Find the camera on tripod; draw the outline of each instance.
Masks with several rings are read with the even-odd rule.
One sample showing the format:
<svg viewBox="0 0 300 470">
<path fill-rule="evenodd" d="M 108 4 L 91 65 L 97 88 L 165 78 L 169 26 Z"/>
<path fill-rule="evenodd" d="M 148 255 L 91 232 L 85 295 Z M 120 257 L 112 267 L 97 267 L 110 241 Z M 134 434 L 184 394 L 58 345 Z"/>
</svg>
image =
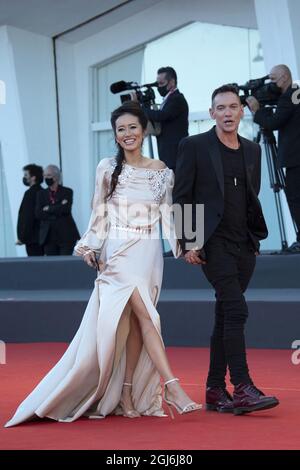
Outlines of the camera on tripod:
<svg viewBox="0 0 300 470">
<path fill-rule="evenodd" d="M 115 94 L 125 91 L 134 91 L 137 99 L 141 106 L 145 108 L 150 108 L 155 109 L 158 107 L 155 103 L 155 93 L 152 87 L 158 87 L 158 82 L 153 82 L 148 84 L 140 85 L 136 82 L 130 82 L 121 81 L 113 83 L 110 87 L 110 91 Z M 161 131 L 161 124 L 149 120 L 146 132 L 146 135 L 151 136 L 156 136 L 160 135 Z M 125 94 L 120 96 L 121 99 L 121 103 L 132 100 L 133 99 L 131 94 Z M 152 156 L 153 154 L 152 143 L 150 138 L 150 152 Z"/>
<path fill-rule="evenodd" d="M 281 89 L 274 82 L 264 83 L 271 78 L 267 75 L 261 78 L 249 80 L 245 85 L 239 85 L 236 83 L 233 84 L 238 90 L 244 92 L 244 94 L 239 96 L 243 105 L 247 105 L 246 99 L 250 96 L 254 96 L 258 101 L 261 107 L 268 106 L 276 106 L 280 97 L 282 93 Z"/>
<path fill-rule="evenodd" d="M 284 173 L 278 162 L 278 150 L 275 136 L 272 130 L 260 126 L 257 136 L 254 140 L 258 143 L 262 142 L 264 148 L 269 176 L 270 184 L 274 194 L 279 230 L 281 241 L 281 252 L 288 250 L 288 246 L 282 204 L 280 194 L 281 189 L 286 193 L 286 178 Z M 282 90 L 273 82 L 265 82 L 271 78 L 267 75 L 259 79 L 249 80 L 246 84 L 241 86 L 235 83 L 232 85 L 236 87 L 238 94 L 241 90 L 245 94 L 239 95 L 242 104 L 247 106 L 247 98 L 252 96 L 256 98 L 264 114 L 268 117 L 275 113 L 278 102 L 282 94 Z M 293 220 L 295 231 L 297 234 L 295 222 Z"/>
<path fill-rule="evenodd" d="M 157 81 L 149 84 L 140 85 L 136 82 L 130 82 L 121 81 L 113 83 L 110 87 L 110 91 L 114 94 L 129 90 L 135 91 L 137 99 L 142 106 L 150 108 L 155 105 L 155 93 L 153 88 L 158 86 Z M 122 103 L 126 101 L 130 101 L 133 97 L 129 94 L 124 94 L 120 96 Z"/>
</svg>

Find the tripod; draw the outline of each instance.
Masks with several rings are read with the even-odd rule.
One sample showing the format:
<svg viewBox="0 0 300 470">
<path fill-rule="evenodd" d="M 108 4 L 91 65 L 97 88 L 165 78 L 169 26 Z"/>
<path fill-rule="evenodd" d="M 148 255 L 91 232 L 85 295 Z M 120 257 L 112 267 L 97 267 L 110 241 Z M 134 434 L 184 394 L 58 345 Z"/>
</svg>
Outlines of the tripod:
<svg viewBox="0 0 300 470">
<path fill-rule="evenodd" d="M 153 146 L 152 137 L 156 136 L 160 134 L 161 128 L 159 123 L 153 123 L 153 122 L 149 120 L 148 123 L 148 132 L 147 139 L 148 137 L 149 150 L 150 158 L 154 159 L 154 151 Z M 157 106 L 154 100 L 151 100 L 150 104 L 150 108 L 156 110 Z"/>
<path fill-rule="evenodd" d="M 153 146 L 152 137 L 153 136 L 149 135 L 148 135 L 147 139 L 148 137 L 149 150 L 149 154 L 150 158 L 154 159 L 154 153 Z"/>
<path fill-rule="evenodd" d="M 263 142 L 267 163 L 270 183 L 270 187 L 273 189 L 280 234 L 281 242 L 281 251 L 283 252 L 287 251 L 288 247 L 284 218 L 283 215 L 282 204 L 279 191 L 283 189 L 286 195 L 286 186 L 285 175 L 282 168 L 278 167 L 278 153 L 275 136 L 273 132 L 260 127 L 255 141 L 259 144 L 262 136 L 263 138 Z M 293 219 L 293 223 L 296 234 L 297 232 L 295 221 Z"/>
</svg>

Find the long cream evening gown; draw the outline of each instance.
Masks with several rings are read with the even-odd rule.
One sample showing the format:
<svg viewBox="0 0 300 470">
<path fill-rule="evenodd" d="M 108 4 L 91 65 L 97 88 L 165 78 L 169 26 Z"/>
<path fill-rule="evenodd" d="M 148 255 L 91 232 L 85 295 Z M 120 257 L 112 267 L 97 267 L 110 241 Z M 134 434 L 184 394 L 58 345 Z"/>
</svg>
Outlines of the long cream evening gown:
<svg viewBox="0 0 300 470">
<path fill-rule="evenodd" d="M 95 286 L 88 303 L 79 329 L 63 356 L 18 408 L 14 416 L 5 426 L 13 426 L 36 417 L 45 417 L 64 422 L 71 422 L 82 416 L 102 418 L 109 414 L 121 413 L 119 405 L 124 378 L 126 361 L 126 342 L 129 330 L 130 310 L 128 301 L 134 289 L 137 288 L 159 335 L 161 335 L 160 318 L 156 308 L 161 288 L 163 268 L 162 243 L 160 235 L 160 220 L 164 238 L 168 239 L 175 258 L 180 255 L 180 248 L 175 233 L 171 211 L 172 189 L 175 175 L 169 168 L 158 170 L 139 168 L 124 164 L 113 196 L 106 201 L 105 197 L 109 189 L 111 176 L 115 165 L 115 158 L 102 159 L 97 168 L 96 183 L 92 213 L 87 231 L 75 247 L 76 254 L 82 255 L 92 248 L 100 257 L 103 268 L 95 280 Z M 159 374 L 143 346 L 133 378 L 132 394 L 134 406 L 142 415 L 163 416 L 160 380 Z"/>
</svg>

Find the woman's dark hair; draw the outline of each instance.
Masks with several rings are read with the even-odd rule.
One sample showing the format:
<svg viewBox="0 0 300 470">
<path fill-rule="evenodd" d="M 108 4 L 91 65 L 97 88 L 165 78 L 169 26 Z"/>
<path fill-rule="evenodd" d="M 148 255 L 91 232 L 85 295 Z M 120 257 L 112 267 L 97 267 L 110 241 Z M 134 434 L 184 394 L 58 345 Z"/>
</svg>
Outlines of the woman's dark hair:
<svg viewBox="0 0 300 470">
<path fill-rule="evenodd" d="M 142 109 L 139 103 L 134 101 L 126 101 L 119 107 L 112 112 L 111 117 L 111 124 L 116 137 L 116 122 L 118 118 L 125 114 L 130 114 L 138 118 L 143 130 L 145 131 L 147 127 L 148 119 L 146 115 Z M 111 180 L 111 184 L 109 192 L 106 197 L 106 199 L 111 197 L 116 187 L 118 182 L 118 178 L 122 170 L 123 163 L 125 158 L 124 150 L 121 145 L 117 143 L 118 151 L 116 157 L 116 166 L 112 174 Z"/>
</svg>

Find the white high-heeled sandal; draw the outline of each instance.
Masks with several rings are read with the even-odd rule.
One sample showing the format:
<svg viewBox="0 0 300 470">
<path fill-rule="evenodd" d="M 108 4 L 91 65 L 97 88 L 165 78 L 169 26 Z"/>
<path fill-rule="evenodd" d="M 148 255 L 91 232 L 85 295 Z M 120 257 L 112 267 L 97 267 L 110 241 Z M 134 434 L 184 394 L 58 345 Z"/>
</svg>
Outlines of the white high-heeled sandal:
<svg viewBox="0 0 300 470">
<path fill-rule="evenodd" d="M 141 417 L 140 413 L 136 410 L 135 409 L 125 410 L 124 406 L 122 401 L 120 401 L 120 405 L 122 409 L 123 413 L 123 415 L 122 416 L 130 418 L 134 418 Z M 132 387 L 132 383 L 128 383 L 124 382 L 123 385 L 124 386 Z"/>
<path fill-rule="evenodd" d="M 179 414 L 184 414 L 195 411 L 200 410 L 203 406 L 195 402 L 190 402 L 182 408 L 176 403 L 166 398 L 167 385 L 176 381 L 179 382 L 179 378 L 174 378 L 169 380 L 164 383 L 164 394 L 163 398 L 167 405 L 172 419 L 174 419 L 174 415 L 173 413 L 172 406 L 174 407 Z"/>
</svg>

